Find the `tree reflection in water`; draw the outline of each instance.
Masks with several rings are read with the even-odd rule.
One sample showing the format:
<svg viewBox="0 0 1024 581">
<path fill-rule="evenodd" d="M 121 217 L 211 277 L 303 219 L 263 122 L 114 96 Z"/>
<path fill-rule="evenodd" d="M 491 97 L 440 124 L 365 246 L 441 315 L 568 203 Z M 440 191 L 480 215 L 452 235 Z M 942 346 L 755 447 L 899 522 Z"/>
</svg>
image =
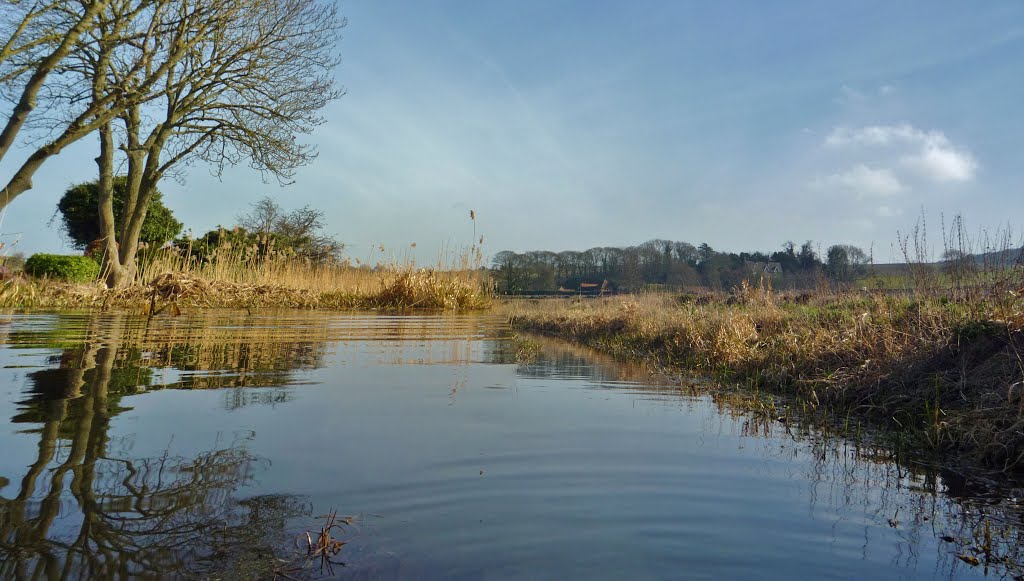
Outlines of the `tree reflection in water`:
<svg viewBox="0 0 1024 581">
<path fill-rule="evenodd" d="M 0 578 L 92 578 L 209 575 L 226 570 L 238 573 L 273 569 L 274 548 L 287 544 L 286 523 L 291 518 L 309 514 L 309 509 L 293 497 L 275 496 L 236 500 L 235 492 L 251 482 L 261 461 L 246 450 L 246 443 L 255 434 L 244 434 L 191 458 L 166 454 L 151 458 L 133 458 L 128 450 L 112 445 L 108 433 L 111 419 L 124 410 L 121 398 L 151 384 L 152 371 L 140 365 L 140 349 L 125 344 L 125 319 L 115 316 L 91 320 L 84 343 L 65 349 L 56 361 L 61 367 L 29 373 L 29 392 L 12 421 L 40 437 L 36 457 L 21 479 L 14 498 L 0 497 Z M 198 356 L 202 347 L 166 346 Z M 222 357 L 229 351 L 221 344 L 217 356 Z M 0 488 L 12 482 L 1 478 Z"/>
<path fill-rule="evenodd" d="M 317 318 L 278 319 L 242 330 L 238 319 L 214 314 L 156 322 L 115 315 L 53 318 L 48 324 L 26 324 L 7 330 L 10 346 L 57 349 L 52 368 L 27 373 L 28 383 L 12 422 L 39 439 L 34 458 L 23 474 L 0 476 L 0 578 L 67 578 L 213 576 L 249 577 L 275 569 L 274 548 L 291 551 L 290 521 L 309 518 L 312 511 L 294 497 L 278 496 L 238 499 L 264 464 L 247 449 L 253 434 L 241 434 L 214 443 L 208 451 L 186 457 L 170 454 L 137 458 L 127 442 L 110 438 L 111 420 L 128 408 L 128 395 L 161 388 L 235 387 L 223 391 L 226 408 L 286 402 L 305 371 L 322 367 L 327 345 L 345 340 L 392 341 L 392 350 L 371 350 L 366 357 L 402 363 L 470 360 L 466 352 L 427 351 L 402 344 L 399 331 L 380 332 L 358 318 L 319 325 Z M 786 458 L 785 469 L 810 488 L 809 510 L 820 518 L 854 519 L 864 523 L 864 553 L 885 551 L 896 565 L 913 570 L 923 546 L 940 550 L 936 575 L 953 576 L 967 567 L 957 555 L 974 556 L 998 575 L 1022 575 L 1021 509 L 1006 498 L 1024 496 L 987 481 L 912 462 L 884 448 L 829 436 L 818 426 L 803 426 L 795 419 L 779 423 L 779 415 L 750 413 L 749 406 L 704 386 L 653 382 L 649 368 L 618 363 L 587 350 L 547 341 L 540 359 L 518 365 L 518 377 L 583 379 L 590 389 L 627 391 L 662 405 L 689 407 L 706 414 L 705 434 L 730 429 L 768 454 Z M 485 341 L 484 356 L 488 363 L 516 364 L 516 353 L 507 340 Z M 899 535 L 896 547 L 878 529 Z M 428 331 L 416 330 L 414 338 L 430 336 Z"/>
</svg>

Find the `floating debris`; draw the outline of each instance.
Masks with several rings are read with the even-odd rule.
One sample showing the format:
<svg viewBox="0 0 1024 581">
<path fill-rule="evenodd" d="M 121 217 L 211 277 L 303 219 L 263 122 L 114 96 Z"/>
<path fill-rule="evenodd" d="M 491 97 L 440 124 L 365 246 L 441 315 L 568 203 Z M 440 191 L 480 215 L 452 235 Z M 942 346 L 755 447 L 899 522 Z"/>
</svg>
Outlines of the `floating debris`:
<svg viewBox="0 0 1024 581">
<path fill-rule="evenodd" d="M 347 542 L 333 538 L 334 529 L 340 529 L 344 525 L 352 525 L 354 520 L 351 516 L 338 518 L 336 509 L 332 509 L 330 513 L 323 516 L 325 522 L 314 542 L 310 531 L 304 533 L 306 541 L 306 564 L 319 558 L 321 574 L 325 571 L 333 576 L 333 565 L 345 566 L 344 562 L 333 560 Z"/>
</svg>

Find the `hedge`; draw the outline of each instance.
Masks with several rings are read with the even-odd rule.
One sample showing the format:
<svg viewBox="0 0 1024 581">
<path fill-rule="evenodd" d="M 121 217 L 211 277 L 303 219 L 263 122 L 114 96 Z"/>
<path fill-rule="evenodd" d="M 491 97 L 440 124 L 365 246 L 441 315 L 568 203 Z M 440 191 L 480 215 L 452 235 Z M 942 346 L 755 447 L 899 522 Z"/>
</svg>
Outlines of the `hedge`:
<svg viewBox="0 0 1024 581">
<path fill-rule="evenodd" d="M 98 277 L 100 270 L 99 264 L 91 258 L 75 255 L 62 255 L 38 253 L 29 257 L 24 266 L 24 271 L 28 274 L 39 277 L 46 277 L 73 282 L 92 282 Z"/>
</svg>

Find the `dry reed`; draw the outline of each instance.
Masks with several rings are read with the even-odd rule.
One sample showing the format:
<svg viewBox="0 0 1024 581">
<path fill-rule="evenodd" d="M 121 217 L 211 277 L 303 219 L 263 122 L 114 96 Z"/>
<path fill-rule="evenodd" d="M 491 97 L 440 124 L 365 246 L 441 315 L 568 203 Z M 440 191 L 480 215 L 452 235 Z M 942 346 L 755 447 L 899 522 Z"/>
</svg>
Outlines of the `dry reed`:
<svg viewBox="0 0 1024 581">
<path fill-rule="evenodd" d="M 85 309 L 127 308 L 156 313 L 168 308 L 173 312 L 183 307 L 335 309 L 399 309 L 473 310 L 489 308 L 493 294 L 485 273 L 478 268 L 479 250 L 475 247 L 452 266 L 440 265 L 436 268 L 417 268 L 413 262 L 378 266 L 373 269 L 345 264 L 317 264 L 283 253 L 260 254 L 255 248 L 234 248 L 226 244 L 202 260 L 198 259 L 187 249 L 168 248 L 156 252 L 148 258 L 132 285 L 115 289 L 105 289 L 102 284 L 75 284 L 19 277 L 4 281 L 0 287 L 0 308 Z"/>
<path fill-rule="evenodd" d="M 917 443 L 931 449 L 952 450 L 1008 471 L 1024 466 L 1024 294 L 1017 291 L 966 302 L 937 295 L 870 292 L 836 294 L 823 291 L 810 296 L 788 297 L 763 288 L 741 287 L 730 296 L 708 301 L 682 301 L 670 295 L 627 296 L 571 302 L 555 301 L 518 302 L 506 306 L 513 327 L 566 338 L 625 357 L 644 359 L 660 368 L 738 380 L 757 388 L 796 396 L 803 407 L 841 417 L 863 419 L 915 436 Z"/>
</svg>

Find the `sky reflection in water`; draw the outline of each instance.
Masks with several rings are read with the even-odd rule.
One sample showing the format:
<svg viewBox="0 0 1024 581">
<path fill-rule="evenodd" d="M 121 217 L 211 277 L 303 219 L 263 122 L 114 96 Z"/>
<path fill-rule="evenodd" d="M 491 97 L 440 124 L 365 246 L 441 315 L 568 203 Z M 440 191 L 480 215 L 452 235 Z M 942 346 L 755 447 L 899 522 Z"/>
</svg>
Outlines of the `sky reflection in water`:
<svg viewBox="0 0 1024 581">
<path fill-rule="evenodd" d="M 372 578 L 587 577 L 791 578 L 796 577 L 928 578 L 985 574 L 984 523 L 993 537 L 988 573 L 1018 575 L 1020 518 L 1013 489 L 943 471 L 900 466 L 884 453 L 739 413 L 722 397 L 658 382 L 641 366 L 618 364 L 589 351 L 549 341 L 536 362 L 516 362 L 516 346 L 498 318 L 483 316 L 382 316 L 284 312 L 260 315 L 208 312 L 150 321 L 118 314 L 7 316 L 0 328 L 0 362 L 7 377 L 0 401 L 0 579 L 39 573 L 61 578 L 266 572 L 302 561 L 292 542 L 298 533 L 319 528 L 318 516 L 333 508 L 356 519 L 339 532 L 346 541 L 335 576 Z M 983 564 L 973 568 L 956 555 L 976 556 Z M 319 576 L 314 565 L 300 573 Z"/>
</svg>

